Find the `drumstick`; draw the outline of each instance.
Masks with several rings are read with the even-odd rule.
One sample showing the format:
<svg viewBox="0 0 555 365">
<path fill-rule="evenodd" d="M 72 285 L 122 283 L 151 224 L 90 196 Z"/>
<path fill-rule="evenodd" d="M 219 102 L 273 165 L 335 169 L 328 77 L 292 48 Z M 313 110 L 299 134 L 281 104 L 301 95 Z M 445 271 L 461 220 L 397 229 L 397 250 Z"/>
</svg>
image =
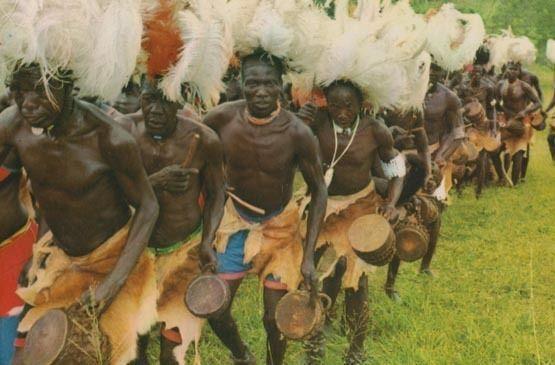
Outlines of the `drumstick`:
<svg viewBox="0 0 555 365">
<path fill-rule="evenodd" d="M 234 194 L 228 189 L 227 194 L 234 200 L 238 203 L 242 205 L 252 211 L 259 214 L 260 215 L 265 215 L 265 210 L 257 207 L 243 200 L 236 195 Z"/>
<path fill-rule="evenodd" d="M 187 154 L 184 160 L 180 165 L 181 167 L 186 168 L 190 166 L 192 162 L 200 141 L 200 135 L 196 132 L 192 137 L 191 143 L 187 151 Z"/>
</svg>

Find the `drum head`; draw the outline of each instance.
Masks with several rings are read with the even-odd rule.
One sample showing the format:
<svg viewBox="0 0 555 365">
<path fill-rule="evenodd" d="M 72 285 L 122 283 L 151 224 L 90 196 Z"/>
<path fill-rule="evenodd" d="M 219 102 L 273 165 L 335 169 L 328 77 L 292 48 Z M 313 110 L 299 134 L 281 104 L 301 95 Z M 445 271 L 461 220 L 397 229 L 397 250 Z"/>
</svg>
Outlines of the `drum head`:
<svg viewBox="0 0 555 365">
<path fill-rule="evenodd" d="M 308 294 L 300 292 L 292 292 L 285 295 L 279 302 L 276 308 L 276 320 L 277 326 L 281 333 L 286 337 L 293 340 L 298 340 L 307 338 L 313 331 L 318 321 L 316 308 L 310 306 L 310 298 Z"/>
<path fill-rule="evenodd" d="M 198 317 L 207 318 L 218 314 L 229 306 L 230 300 L 230 293 L 229 288 L 226 282 L 215 275 L 211 274 L 203 274 L 193 280 L 188 287 L 185 297 L 185 304 L 192 314 Z"/>
<path fill-rule="evenodd" d="M 427 251 L 429 237 L 424 230 L 417 226 L 408 225 L 403 227 L 396 232 L 396 242 L 397 254 L 401 260 L 408 262 L 412 262 L 422 258 Z"/>
<path fill-rule="evenodd" d="M 68 331 L 68 320 L 66 314 L 61 310 L 50 310 L 33 325 L 27 337 L 23 353 L 23 362 L 27 365 L 49 365 L 54 363 L 64 348 Z"/>
<path fill-rule="evenodd" d="M 391 232 L 391 227 L 388 221 L 383 216 L 376 214 L 361 216 L 352 223 L 348 231 L 348 238 L 354 250 L 363 253 L 367 253 L 375 251 L 381 247 L 387 242 Z"/>
</svg>

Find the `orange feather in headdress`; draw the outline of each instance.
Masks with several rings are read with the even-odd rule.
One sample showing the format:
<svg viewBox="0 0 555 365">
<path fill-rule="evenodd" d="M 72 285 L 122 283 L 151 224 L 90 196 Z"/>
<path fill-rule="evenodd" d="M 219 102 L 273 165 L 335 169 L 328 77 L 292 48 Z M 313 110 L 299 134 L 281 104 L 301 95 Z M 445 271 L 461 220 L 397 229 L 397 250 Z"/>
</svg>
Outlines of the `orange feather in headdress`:
<svg viewBox="0 0 555 365">
<path fill-rule="evenodd" d="M 176 62 L 183 47 L 183 43 L 180 35 L 180 31 L 177 25 L 174 17 L 175 7 L 171 0 L 160 0 L 159 5 L 154 14 L 145 21 L 145 33 L 142 43 L 142 47 L 148 53 L 147 66 L 147 75 L 152 78 L 165 74 Z"/>
</svg>

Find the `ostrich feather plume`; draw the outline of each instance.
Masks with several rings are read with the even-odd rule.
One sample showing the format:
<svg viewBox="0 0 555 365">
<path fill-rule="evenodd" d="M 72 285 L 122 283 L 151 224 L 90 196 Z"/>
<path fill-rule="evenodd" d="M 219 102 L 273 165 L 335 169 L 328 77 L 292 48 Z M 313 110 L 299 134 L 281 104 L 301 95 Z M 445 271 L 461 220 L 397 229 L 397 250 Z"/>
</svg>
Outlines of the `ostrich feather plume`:
<svg viewBox="0 0 555 365">
<path fill-rule="evenodd" d="M 524 65 L 528 65 L 535 62 L 537 50 L 529 38 L 522 36 L 518 37 L 514 35 L 511 28 L 502 31 L 501 35 L 492 36 L 488 39 L 487 44 L 491 54 L 489 67 L 494 66 L 499 68 L 509 62 L 518 62 Z"/>
<path fill-rule="evenodd" d="M 466 65 L 472 63 L 477 50 L 483 42 L 485 35 L 485 28 L 481 17 L 477 14 L 464 14 L 455 9 L 454 5 L 450 3 L 442 6 L 438 12 L 430 16 L 427 27 L 427 42 L 428 52 L 433 56 L 434 60 L 439 66 L 448 71 L 456 71 L 461 69 Z"/>
</svg>

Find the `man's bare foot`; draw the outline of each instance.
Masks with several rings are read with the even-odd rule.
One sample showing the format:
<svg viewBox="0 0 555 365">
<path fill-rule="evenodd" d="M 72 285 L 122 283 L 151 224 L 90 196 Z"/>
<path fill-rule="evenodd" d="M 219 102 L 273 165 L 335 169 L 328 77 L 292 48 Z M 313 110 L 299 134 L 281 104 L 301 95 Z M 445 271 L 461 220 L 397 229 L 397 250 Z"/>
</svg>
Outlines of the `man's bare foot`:
<svg viewBox="0 0 555 365">
<path fill-rule="evenodd" d="M 386 294 L 393 302 L 397 303 L 401 303 L 402 301 L 400 294 L 393 288 L 386 288 L 385 290 Z"/>
<path fill-rule="evenodd" d="M 245 356 L 241 359 L 237 359 L 232 356 L 231 357 L 231 361 L 232 359 L 234 365 L 256 365 L 256 359 L 254 355 L 252 354 L 248 348 L 246 348 L 245 352 Z"/>
<path fill-rule="evenodd" d="M 420 274 L 426 275 L 430 277 L 435 277 L 435 276 L 432 271 L 428 268 L 421 268 L 420 270 Z"/>
</svg>

